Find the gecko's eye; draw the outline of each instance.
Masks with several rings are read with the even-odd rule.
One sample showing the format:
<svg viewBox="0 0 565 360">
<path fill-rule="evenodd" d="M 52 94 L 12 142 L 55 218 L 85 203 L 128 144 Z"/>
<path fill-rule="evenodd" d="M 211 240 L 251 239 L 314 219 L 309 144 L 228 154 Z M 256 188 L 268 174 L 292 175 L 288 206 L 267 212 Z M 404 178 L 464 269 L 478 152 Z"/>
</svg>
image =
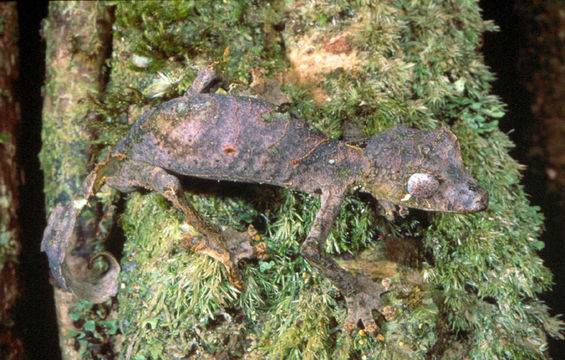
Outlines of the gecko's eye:
<svg viewBox="0 0 565 360">
<path fill-rule="evenodd" d="M 407 190 L 409 194 L 417 198 L 428 198 L 432 196 L 437 190 L 439 186 L 439 181 L 432 175 L 425 173 L 413 173 L 408 180 L 407 186 Z"/>
</svg>

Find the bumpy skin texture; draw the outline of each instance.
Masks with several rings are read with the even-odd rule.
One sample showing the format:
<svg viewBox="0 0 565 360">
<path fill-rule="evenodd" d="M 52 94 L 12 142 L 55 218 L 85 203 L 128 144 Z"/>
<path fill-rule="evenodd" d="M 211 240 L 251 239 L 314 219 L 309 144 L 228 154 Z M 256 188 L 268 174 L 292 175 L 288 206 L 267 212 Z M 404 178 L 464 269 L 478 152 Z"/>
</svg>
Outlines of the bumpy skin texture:
<svg viewBox="0 0 565 360">
<path fill-rule="evenodd" d="M 382 312 L 381 294 L 386 288 L 363 277 L 354 275 L 341 268 L 323 249 L 324 242 L 330 231 L 345 196 L 354 189 L 368 192 L 381 202 L 432 211 L 469 213 L 486 209 L 489 195 L 464 171 L 456 136 L 445 128 L 434 131 L 426 131 L 397 126 L 366 140 L 350 143 L 330 139 L 320 133 L 309 130 L 305 121 L 289 113 L 279 112 L 275 105 L 253 98 L 204 93 L 220 80 L 211 69 L 203 69 L 185 96 L 167 102 L 143 115 L 134 125 L 127 136 L 120 142 L 107 160 L 99 164 L 87 178 L 81 192 L 75 199 L 90 199 L 102 185 L 107 184 L 123 192 L 129 192 L 141 187 L 161 193 L 185 214 L 187 222 L 194 226 L 204 236 L 192 239 L 193 251 L 214 257 L 225 265 L 231 282 L 238 286 L 242 285 L 236 262 L 245 257 L 265 257 L 264 249 L 251 246 L 251 236 L 230 229 L 222 230 L 201 217 L 186 199 L 176 174 L 211 179 L 275 185 L 304 192 L 321 198 L 321 206 L 302 248 L 302 255 L 336 286 L 344 295 L 348 304 L 348 318 L 344 328 L 350 332 L 361 319 L 369 334 L 377 328 L 370 312 L 374 309 Z M 51 214 L 41 247 L 48 255 L 52 272 L 59 285 L 90 301 L 100 302 L 115 294 L 119 265 L 107 253 L 110 268 L 102 278 L 79 282 L 68 268 L 67 253 L 72 243 L 74 226 L 81 209 L 59 205 Z"/>
</svg>

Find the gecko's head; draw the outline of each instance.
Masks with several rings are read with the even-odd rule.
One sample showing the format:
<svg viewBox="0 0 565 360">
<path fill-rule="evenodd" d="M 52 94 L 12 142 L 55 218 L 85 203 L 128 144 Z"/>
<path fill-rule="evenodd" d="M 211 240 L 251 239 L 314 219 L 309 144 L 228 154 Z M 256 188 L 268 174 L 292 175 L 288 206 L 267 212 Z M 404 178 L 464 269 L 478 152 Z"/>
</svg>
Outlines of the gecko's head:
<svg viewBox="0 0 565 360">
<path fill-rule="evenodd" d="M 456 136 L 445 128 L 433 131 L 418 130 L 400 126 L 396 126 L 367 140 L 362 144 L 369 159 L 371 168 L 364 178 L 362 186 L 378 200 L 390 202 L 402 206 L 432 211 L 470 213 L 486 209 L 488 205 L 488 194 L 466 171 L 463 165 Z"/>
</svg>

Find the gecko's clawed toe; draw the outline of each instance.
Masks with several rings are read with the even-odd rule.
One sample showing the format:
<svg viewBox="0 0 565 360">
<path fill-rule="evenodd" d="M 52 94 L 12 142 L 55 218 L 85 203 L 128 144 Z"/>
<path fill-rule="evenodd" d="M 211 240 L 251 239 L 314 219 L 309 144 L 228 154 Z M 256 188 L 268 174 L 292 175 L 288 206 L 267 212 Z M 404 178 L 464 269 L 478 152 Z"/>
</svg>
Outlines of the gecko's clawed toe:
<svg viewBox="0 0 565 360">
<path fill-rule="evenodd" d="M 243 284 L 238 266 L 239 261 L 246 259 L 263 259 L 268 258 L 267 249 L 265 243 L 260 243 L 253 245 L 256 239 L 256 231 L 251 227 L 245 232 L 240 232 L 228 227 L 221 228 L 221 233 L 211 231 L 201 236 L 198 241 L 194 241 L 194 237 L 189 242 L 191 250 L 199 254 L 207 255 L 221 262 L 226 268 L 228 279 L 236 288 L 243 289 Z"/>
<path fill-rule="evenodd" d="M 344 332 L 348 334 L 353 334 L 358 327 L 359 323 L 361 322 L 366 333 L 370 335 L 376 335 L 377 326 L 372 313 L 374 309 L 382 314 L 384 308 L 381 298 L 381 294 L 386 290 L 384 286 L 378 284 L 363 276 L 357 278 L 358 284 L 358 291 L 350 296 L 345 297 L 348 309 L 347 318 L 344 328 Z"/>
<path fill-rule="evenodd" d="M 222 234 L 228 250 L 233 260 L 236 264 L 245 259 L 264 259 L 268 257 L 266 244 L 261 242 L 253 245 L 259 238 L 256 231 L 251 224 L 245 232 L 240 232 L 228 227 L 222 229 Z"/>
</svg>

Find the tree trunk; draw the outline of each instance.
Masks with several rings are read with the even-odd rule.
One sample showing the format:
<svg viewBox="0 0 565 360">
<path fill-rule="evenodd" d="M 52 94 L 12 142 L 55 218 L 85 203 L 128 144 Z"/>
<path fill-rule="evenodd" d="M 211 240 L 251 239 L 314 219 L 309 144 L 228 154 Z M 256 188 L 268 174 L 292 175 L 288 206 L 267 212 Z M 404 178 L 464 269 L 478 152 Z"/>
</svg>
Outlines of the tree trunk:
<svg viewBox="0 0 565 360">
<path fill-rule="evenodd" d="M 43 146 L 40 154 L 41 166 L 44 172 L 46 201 L 48 211 L 58 202 L 67 203 L 81 184 L 88 170 L 93 135 L 88 123 L 94 118 L 93 99 L 99 98 L 105 87 L 104 66 L 111 38 L 111 13 L 105 5 L 95 2 L 50 2 L 49 13 L 42 32 L 47 44 L 46 51 L 46 80 L 44 92 L 42 142 Z M 74 329 L 73 322 L 69 316 L 69 308 L 77 299 L 67 292 L 56 288 L 55 297 L 60 334 L 60 346 L 64 359 L 81 359 L 80 354 L 74 350 L 74 340 L 68 336 L 69 330 Z"/>
<path fill-rule="evenodd" d="M 23 359 L 23 349 L 21 341 L 13 334 L 12 329 L 14 325 L 12 311 L 18 297 L 17 259 L 21 251 L 20 238 L 20 231 L 17 215 L 19 206 L 18 197 L 18 188 L 20 181 L 20 177 L 16 154 L 17 145 L 16 140 L 16 129 L 21 118 L 19 104 L 16 100 L 15 89 L 15 84 L 18 77 L 18 67 L 19 53 L 17 45 L 17 28 L 18 21 L 15 1 L 0 3 L 0 21 L 1 25 L 0 36 L 0 358 L 8 360 Z"/>
</svg>

